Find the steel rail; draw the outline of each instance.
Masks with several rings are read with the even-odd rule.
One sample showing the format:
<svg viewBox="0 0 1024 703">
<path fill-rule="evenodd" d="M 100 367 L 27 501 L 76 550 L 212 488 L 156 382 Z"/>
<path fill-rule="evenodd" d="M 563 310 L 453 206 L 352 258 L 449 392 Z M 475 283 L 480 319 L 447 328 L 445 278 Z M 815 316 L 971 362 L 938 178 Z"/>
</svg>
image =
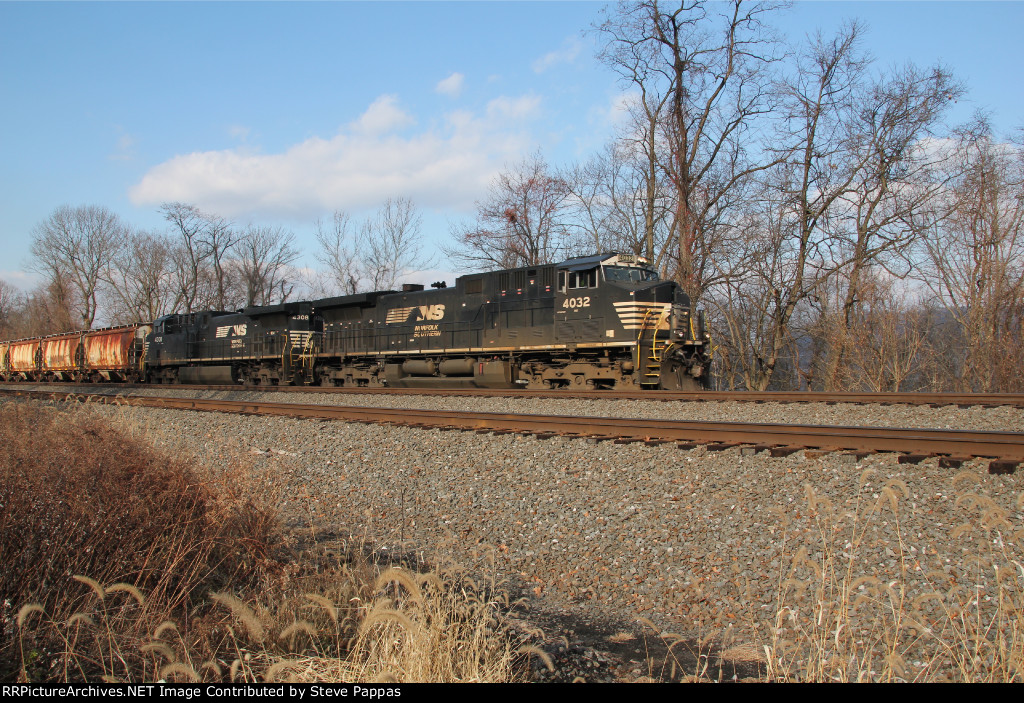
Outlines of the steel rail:
<svg viewBox="0 0 1024 703">
<path fill-rule="evenodd" d="M 630 391 L 573 389 L 559 390 L 537 389 L 469 389 L 409 388 L 349 388 L 324 386 L 263 386 L 221 385 L 211 386 L 181 385 L 159 386 L 131 384 L 103 384 L 109 388 L 154 388 L 188 390 L 236 391 L 298 393 L 311 392 L 362 395 L 439 395 L 461 397 L 495 397 L 518 398 L 632 400 L 699 402 L 810 403 L 899 404 L 939 406 L 1001 406 L 1024 407 L 1024 394 L 946 393 L 887 393 L 788 391 Z M 80 384 L 72 387 L 86 392 Z M 73 384 L 53 384 L 58 386 L 67 387 Z"/>
<path fill-rule="evenodd" d="M 707 444 L 751 445 L 769 447 L 793 447 L 874 452 L 904 452 L 957 457 L 985 457 L 1014 462 L 1024 461 L 1024 433 L 913 428 L 847 427 L 754 423 L 679 421 L 673 420 L 516 414 L 316 405 L 271 402 L 189 398 L 3 390 L 9 394 L 65 400 L 116 403 L 147 407 L 211 411 L 363 422 L 451 428 L 484 431 L 503 431 L 544 435 L 560 434 L 577 436 Z"/>
</svg>

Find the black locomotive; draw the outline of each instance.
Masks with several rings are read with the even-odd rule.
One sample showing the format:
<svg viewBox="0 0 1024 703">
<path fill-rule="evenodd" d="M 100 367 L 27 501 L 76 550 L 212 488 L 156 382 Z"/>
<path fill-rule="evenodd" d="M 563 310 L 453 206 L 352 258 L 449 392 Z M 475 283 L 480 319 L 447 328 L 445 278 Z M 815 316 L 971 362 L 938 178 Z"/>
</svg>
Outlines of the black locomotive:
<svg viewBox="0 0 1024 703">
<path fill-rule="evenodd" d="M 604 254 L 544 265 L 460 276 L 452 287 L 403 286 L 403 290 L 369 293 L 245 309 L 239 312 L 204 312 L 163 317 L 155 321 L 145 347 L 145 376 L 158 383 L 241 383 L 249 385 L 295 384 L 341 386 L 533 388 L 586 387 L 649 388 L 696 390 L 707 386 L 711 350 L 701 315 L 695 312 L 687 295 L 673 282 L 662 282 L 641 258 L 622 254 Z"/>
</svg>

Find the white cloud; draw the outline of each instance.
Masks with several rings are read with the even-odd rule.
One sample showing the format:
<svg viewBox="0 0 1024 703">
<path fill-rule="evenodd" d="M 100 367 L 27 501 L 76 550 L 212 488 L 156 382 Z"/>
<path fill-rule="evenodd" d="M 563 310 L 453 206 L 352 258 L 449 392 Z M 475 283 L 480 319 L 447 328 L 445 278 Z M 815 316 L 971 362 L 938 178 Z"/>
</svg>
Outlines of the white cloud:
<svg viewBox="0 0 1024 703">
<path fill-rule="evenodd" d="M 435 92 L 452 97 L 458 97 L 461 93 L 463 87 L 465 76 L 461 73 L 456 72 L 436 84 L 435 88 Z"/>
<path fill-rule="evenodd" d="M 538 96 L 522 96 L 518 98 L 512 98 L 501 96 L 490 101 L 486 108 L 488 119 L 503 120 L 526 120 L 538 115 L 541 100 Z"/>
<path fill-rule="evenodd" d="M 446 114 L 442 125 L 409 134 L 395 132 L 416 123 L 412 116 L 399 108 L 395 96 L 386 95 L 377 99 L 360 117 L 330 137 L 311 137 L 279 153 L 261 154 L 244 147 L 179 155 L 150 169 L 129 192 L 132 202 L 143 207 L 170 201 L 183 201 L 229 217 L 285 217 L 309 221 L 334 209 L 375 209 L 386 197 L 409 196 L 422 208 L 469 211 L 505 163 L 517 160 L 536 146 L 527 131 L 527 122 L 539 115 L 540 97 L 500 97 L 490 101 L 482 115 L 463 110 Z"/>
<path fill-rule="evenodd" d="M 379 135 L 398 130 L 415 124 L 415 119 L 398 106 L 398 99 L 396 95 L 382 95 L 374 101 L 359 119 L 349 125 L 351 131 L 367 135 Z"/>
<path fill-rule="evenodd" d="M 562 48 L 551 52 L 534 61 L 532 65 L 534 72 L 539 74 L 544 72 L 557 65 L 564 63 L 573 63 L 582 50 L 583 46 L 579 39 L 574 37 L 570 37 L 563 42 Z"/>
</svg>

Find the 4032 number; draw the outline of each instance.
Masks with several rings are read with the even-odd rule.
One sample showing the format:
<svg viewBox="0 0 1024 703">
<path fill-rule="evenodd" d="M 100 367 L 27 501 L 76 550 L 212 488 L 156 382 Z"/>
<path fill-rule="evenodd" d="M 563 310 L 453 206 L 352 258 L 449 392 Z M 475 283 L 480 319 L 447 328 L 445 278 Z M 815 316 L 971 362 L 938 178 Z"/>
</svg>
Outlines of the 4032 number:
<svg viewBox="0 0 1024 703">
<path fill-rule="evenodd" d="M 581 308 L 589 307 L 591 303 L 591 299 L 588 295 L 587 297 L 583 297 L 567 298 L 563 304 L 563 308 L 573 309 L 573 310 Z"/>
</svg>

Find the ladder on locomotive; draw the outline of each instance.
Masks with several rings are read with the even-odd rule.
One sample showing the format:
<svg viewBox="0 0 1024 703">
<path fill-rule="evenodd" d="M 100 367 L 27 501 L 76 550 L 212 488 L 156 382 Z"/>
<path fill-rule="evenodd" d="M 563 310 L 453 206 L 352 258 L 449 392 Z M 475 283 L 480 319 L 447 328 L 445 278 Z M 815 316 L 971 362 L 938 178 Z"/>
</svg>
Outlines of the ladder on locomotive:
<svg viewBox="0 0 1024 703">
<path fill-rule="evenodd" d="M 312 385 L 315 379 L 313 372 L 318 351 L 317 338 L 316 333 L 311 332 L 302 336 L 300 345 L 293 344 L 290 336 L 286 342 L 283 361 L 286 372 L 291 373 L 296 383 L 301 379 L 303 385 Z"/>
<path fill-rule="evenodd" d="M 658 335 L 659 328 L 668 315 L 668 310 L 658 311 L 647 309 L 641 322 L 636 347 L 637 357 L 636 366 L 641 375 L 639 384 L 658 386 L 661 381 L 661 365 L 666 353 L 673 344 L 667 339 L 660 339 Z"/>
</svg>

